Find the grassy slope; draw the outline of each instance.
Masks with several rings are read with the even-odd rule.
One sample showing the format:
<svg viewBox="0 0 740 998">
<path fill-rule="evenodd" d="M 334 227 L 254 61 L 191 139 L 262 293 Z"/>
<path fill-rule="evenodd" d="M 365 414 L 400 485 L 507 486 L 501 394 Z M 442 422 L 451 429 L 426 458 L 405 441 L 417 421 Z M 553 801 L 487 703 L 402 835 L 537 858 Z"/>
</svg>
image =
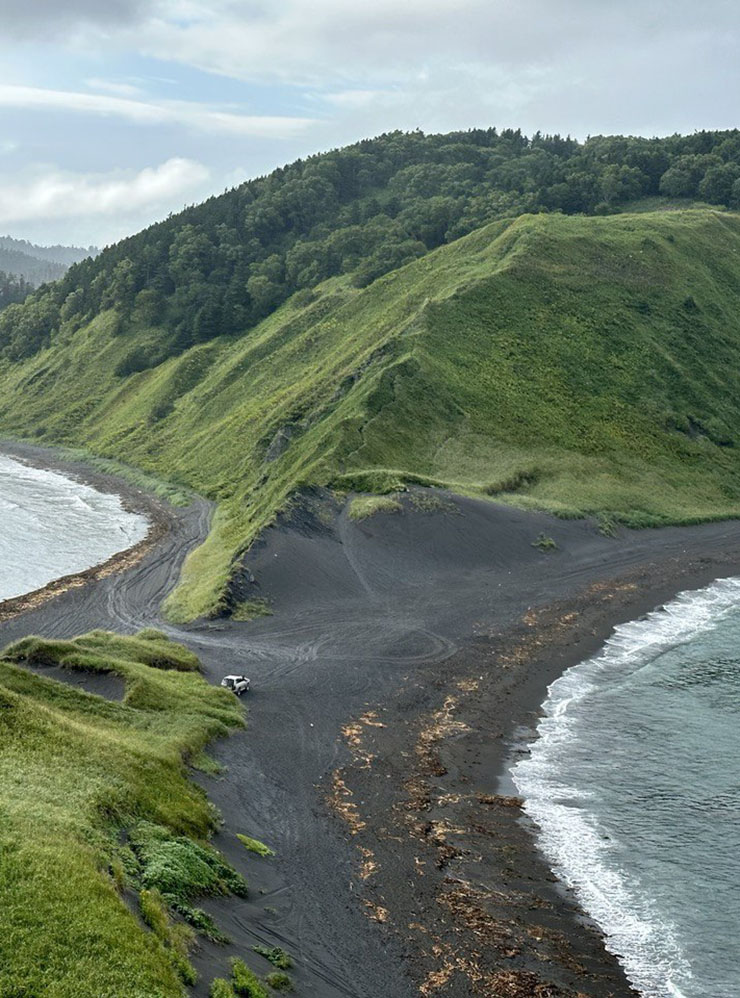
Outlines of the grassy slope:
<svg viewBox="0 0 740 998">
<path fill-rule="evenodd" d="M 685 521 L 740 513 L 737 451 L 717 442 L 740 436 L 740 331 L 735 309 L 740 280 L 740 216 L 698 210 L 591 218 L 541 215 L 494 223 L 357 291 L 336 280 L 324 285 L 316 302 L 300 310 L 289 303 L 240 340 L 216 340 L 124 381 L 111 372 L 131 347 L 131 338 L 111 336 L 112 316 L 103 314 L 86 328 L 64 330 L 54 348 L 0 373 L 0 431 L 88 448 L 199 490 L 221 502 L 210 539 L 190 559 L 168 609 L 179 618 L 218 609 L 233 560 L 301 484 L 314 482 L 385 492 L 410 477 L 570 512 L 608 511 L 635 522 Z"/>
<path fill-rule="evenodd" d="M 127 877 L 119 869 L 119 884 L 109 871 L 119 866 L 123 854 L 119 832 L 144 819 L 165 826 L 176 834 L 206 839 L 214 820 L 204 794 L 186 779 L 182 754 L 199 752 L 206 741 L 242 723 L 236 698 L 206 684 L 196 672 L 198 662 L 192 654 L 152 632 L 136 640 L 95 632 L 72 642 L 46 642 L 31 637 L 6 650 L 0 661 L 0 784 L 3 788 L 0 828 L 0 991 L 7 998 L 42 995 L 48 998 L 174 998 L 184 993 L 176 969 L 187 964 L 166 930 L 167 914 L 157 916 L 164 926 L 160 935 L 144 930 L 121 898 L 120 890 Z M 125 702 L 113 703 L 30 673 L 14 662 L 29 660 L 118 673 L 126 680 Z"/>
</svg>

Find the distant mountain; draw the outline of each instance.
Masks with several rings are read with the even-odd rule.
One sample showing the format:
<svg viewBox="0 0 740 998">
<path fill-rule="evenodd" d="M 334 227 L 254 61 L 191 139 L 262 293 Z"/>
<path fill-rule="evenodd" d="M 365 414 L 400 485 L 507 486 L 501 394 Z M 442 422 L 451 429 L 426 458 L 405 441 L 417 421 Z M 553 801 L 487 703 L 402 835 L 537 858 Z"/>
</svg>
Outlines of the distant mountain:
<svg viewBox="0 0 740 998">
<path fill-rule="evenodd" d="M 58 263 L 36 259 L 17 251 L 0 249 L 0 270 L 9 275 L 23 278 L 26 283 L 32 287 L 37 287 L 42 284 L 62 278 L 69 269 L 65 265 Z"/>
<path fill-rule="evenodd" d="M 60 264 L 68 267 L 90 256 L 95 256 L 100 252 L 96 246 L 83 247 L 59 245 L 45 246 L 40 246 L 23 239 L 18 239 L 8 236 L 0 236 L 0 250 L 6 250 L 18 252 L 38 260 Z"/>
<path fill-rule="evenodd" d="M 28 241 L 7 236 L 0 236 L 0 270 L 23 280 L 28 284 L 35 286 L 62 278 L 70 266 L 98 253 L 98 249 L 92 246 L 87 248 L 57 245 L 47 247 L 36 245 Z"/>
</svg>

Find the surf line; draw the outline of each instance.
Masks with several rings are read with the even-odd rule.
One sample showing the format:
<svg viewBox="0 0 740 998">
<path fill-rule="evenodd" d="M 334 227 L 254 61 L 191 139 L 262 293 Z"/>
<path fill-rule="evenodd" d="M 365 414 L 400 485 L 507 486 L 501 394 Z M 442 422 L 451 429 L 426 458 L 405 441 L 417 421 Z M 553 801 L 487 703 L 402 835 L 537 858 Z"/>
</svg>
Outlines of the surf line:
<svg viewBox="0 0 740 998">
<path fill-rule="evenodd" d="M 720 579 L 702 589 L 682 592 L 666 605 L 641 618 L 617 627 L 599 654 L 572 667 L 550 685 L 531 750 L 510 769 L 528 815 L 535 821 L 539 846 L 562 882 L 573 889 L 583 909 L 599 924 L 606 937 L 606 947 L 619 958 L 631 983 L 647 998 L 687 998 L 680 984 L 692 980 L 692 971 L 676 936 L 675 927 L 660 916 L 651 900 L 611 860 L 609 838 L 589 808 L 589 793 L 568 781 L 559 773 L 559 760 L 577 744 L 585 700 L 606 686 L 612 677 L 634 675 L 660 655 L 714 629 L 740 605 L 740 577 Z"/>
</svg>

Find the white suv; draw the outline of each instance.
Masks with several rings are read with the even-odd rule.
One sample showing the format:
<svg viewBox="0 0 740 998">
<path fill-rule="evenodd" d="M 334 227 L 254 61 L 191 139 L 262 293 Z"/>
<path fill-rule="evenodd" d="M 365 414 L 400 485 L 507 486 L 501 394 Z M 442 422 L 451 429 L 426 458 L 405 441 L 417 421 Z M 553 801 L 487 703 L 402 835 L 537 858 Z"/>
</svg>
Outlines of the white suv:
<svg viewBox="0 0 740 998">
<path fill-rule="evenodd" d="M 238 696 L 250 690 L 250 680 L 246 677 L 242 675 L 228 675 L 222 679 L 221 686 L 230 689 Z"/>
</svg>

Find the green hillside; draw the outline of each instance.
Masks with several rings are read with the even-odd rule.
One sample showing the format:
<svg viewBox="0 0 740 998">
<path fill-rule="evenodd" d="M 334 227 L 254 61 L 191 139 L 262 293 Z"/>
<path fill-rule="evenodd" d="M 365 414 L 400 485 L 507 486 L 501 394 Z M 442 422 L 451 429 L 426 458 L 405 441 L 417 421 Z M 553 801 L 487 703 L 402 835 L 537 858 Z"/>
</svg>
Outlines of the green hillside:
<svg viewBox="0 0 740 998">
<path fill-rule="evenodd" d="M 217 930 L 196 907 L 202 896 L 246 892 L 246 884 L 206 842 L 218 823 L 203 791 L 189 780 L 184 761 L 198 761 L 205 743 L 242 726 L 242 712 L 233 694 L 209 685 L 198 673 L 199 661 L 186 649 L 151 629 L 129 638 L 98 631 L 65 642 L 29 637 L 5 649 L 0 658 L 0 779 L 3 789 L 0 831 L 0 875 L 3 931 L 0 935 L 0 994 L 9 998 L 43 995 L 53 998 L 103 998 L 109 996 L 180 998 L 196 975 L 187 957 L 198 932 L 212 935 Z M 113 702 L 27 670 L 29 666 L 63 668 L 117 677 L 125 691 L 123 702 Z"/>
<path fill-rule="evenodd" d="M 189 560 L 168 609 L 177 619 L 221 611 L 234 561 L 298 488 L 309 483 L 370 492 L 389 492 L 406 482 L 443 484 L 459 491 L 551 508 L 569 515 L 595 513 L 639 525 L 739 515 L 740 369 L 740 216 L 708 209 L 588 217 L 544 214 L 497 220 L 360 288 L 349 274 L 327 279 L 309 294 L 301 291 L 240 337 L 222 335 L 183 350 L 144 370 L 130 371 L 131 350 L 155 352 L 164 332 L 133 313 L 122 335 L 119 310 L 110 308 L 83 322 L 69 315 L 46 347 L 25 359 L 6 359 L 0 370 L 0 433 L 85 448 L 189 486 L 220 503 L 210 538 Z"/>
<path fill-rule="evenodd" d="M 732 208 L 740 208 L 740 131 L 706 131 L 660 138 L 594 136 L 583 143 L 557 135 L 523 135 L 520 130 L 491 128 L 441 134 L 393 132 L 290 164 L 183 211 L 74 265 L 61 281 L 38 290 L 23 308 L 11 306 L 0 318 L 0 356 L 24 359 L 55 339 L 64 323 L 83 324 L 107 308 L 117 310 L 116 332 L 126 337 L 144 324 L 157 326 L 158 336 L 144 348 L 136 343 L 121 361 L 121 373 L 145 370 L 190 347 L 222 335 L 241 336 L 299 290 L 308 298 L 313 288 L 330 278 L 346 274 L 357 288 L 494 220 L 540 211 L 607 215 L 635 205 L 688 205 L 694 200 Z"/>
</svg>

